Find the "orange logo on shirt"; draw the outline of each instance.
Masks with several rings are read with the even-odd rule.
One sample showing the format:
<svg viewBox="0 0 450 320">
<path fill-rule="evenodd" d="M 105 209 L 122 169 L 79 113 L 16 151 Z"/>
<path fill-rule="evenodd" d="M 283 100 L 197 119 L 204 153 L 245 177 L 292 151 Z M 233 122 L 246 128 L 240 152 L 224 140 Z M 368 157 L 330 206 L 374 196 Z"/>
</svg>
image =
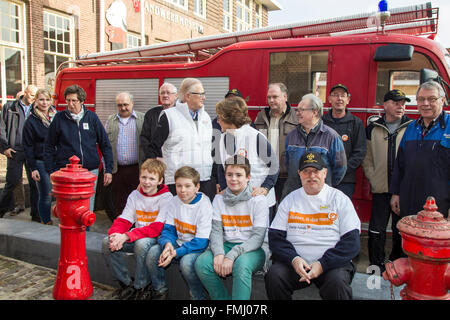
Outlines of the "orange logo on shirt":
<svg viewBox="0 0 450 320">
<path fill-rule="evenodd" d="M 349 138 L 349 136 L 345 134 L 343 136 L 342 134 L 342 139 L 344 142 L 348 140 Z"/>
<path fill-rule="evenodd" d="M 176 219 L 174 219 L 174 223 L 177 231 L 180 233 L 189 233 L 195 235 L 196 233 L 196 227 L 197 226 L 186 223 L 185 223 Z"/>
<path fill-rule="evenodd" d="M 147 211 L 136 210 L 137 220 L 138 221 L 140 222 L 151 223 L 155 221 L 157 217 L 158 213 L 158 211 L 146 212 Z"/>
<path fill-rule="evenodd" d="M 224 227 L 250 227 L 252 226 L 252 222 L 250 216 L 250 215 L 241 216 L 227 215 L 222 215 L 222 223 Z"/>
<path fill-rule="evenodd" d="M 337 217 L 336 213 L 331 214 L 327 213 L 305 214 L 289 211 L 288 223 L 308 224 L 317 225 L 332 225 L 334 220 L 335 221 Z"/>
</svg>

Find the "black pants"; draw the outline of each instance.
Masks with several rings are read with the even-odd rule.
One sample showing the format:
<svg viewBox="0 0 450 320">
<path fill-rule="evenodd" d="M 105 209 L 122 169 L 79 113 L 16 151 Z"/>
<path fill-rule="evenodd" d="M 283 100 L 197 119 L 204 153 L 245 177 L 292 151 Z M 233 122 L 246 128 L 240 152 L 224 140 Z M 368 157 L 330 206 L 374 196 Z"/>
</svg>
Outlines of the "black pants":
<svg viewBox="0 0 450 320">
<path fill-rule="evenodd" d="M 25 165 L 26 172 L 30 190 L 30 206 L 31 208 L 30 215 L 37 220 L 40 219 L 37 206 L 38 200 L 38 192 L 37 187 L 35 181 L 31 177 L 31 172 L 29 167 L 26 163 L 25 155 L 24 151 L 18 151 L 13 154 L 12 158 L 7 158 L 7 163 L 6 182 L 2 192 L 0 196 L 0 216 L 7 212 L 10 207 L 13 197 L 13 193 L 14 189 L 18 184 L 22 178 L 23 172 L 23 166 Z"/>
<path fill-rule="evenodd" d="M 113 174 L 112 187 L 114 197 L 115 217 L 121 215 L 126 205 L 129 194 L 138 188 L 139 182 L 139 164 L 135 164 L 133 165 L 128 165 L 124 166 L 118 165 L 117 172 Z"/>
<path fill-rule="evenodd" d="M 211 202 L 212 202 L 216 194 L 216 187 L 214 179 L 204 181 L 200 181 L 200 187 L 199 191 L 202 192 L 209 197 Z M 176 187 L 175 184 L 171 184 L 167 185 L 171 193 L 175 196 L 177 195 L 176 191 Z"/>
<path fill-rule="evenodd" d="M 393 261 L 399 257 L 404 256 L 401 245 L 401 237 L 396 226 L 401 217 L 392 212 L 390 205 L 391 194 L 387 193 L 372 193 L 372 202 L 371 215 L 369 224 L 368 241 L 368 251 L 370 264 L 383 267 L 385 260 L 386 229 L 389 221 L 389 218 L 392 217 L 392 250 L 389 259 Z"/>
<path fill-rule="evenodd" d="M 310 286 L 307 282 L 299 282 L 300 277 L 292 266 L 274 260 L 274 262 L 265 276 L 265 285 L 268 297 L 271 300 L 291 300 L 293 292 L 296 290 Z M 319 293 L 322 299 L 327 300 L 352 300 L 352 289 L 350 285 L 355 272 L 355 266 L 350 262 L 346 266 L 329 270 L 311 281 L 319 288 Z"/>
</svg>

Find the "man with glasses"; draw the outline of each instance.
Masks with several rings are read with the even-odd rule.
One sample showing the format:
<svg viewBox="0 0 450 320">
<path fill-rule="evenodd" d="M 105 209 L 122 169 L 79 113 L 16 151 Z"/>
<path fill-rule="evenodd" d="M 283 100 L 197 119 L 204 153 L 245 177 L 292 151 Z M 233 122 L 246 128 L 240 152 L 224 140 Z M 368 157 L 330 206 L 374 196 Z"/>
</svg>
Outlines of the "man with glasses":
<svg viewBox="0 0 450 320">
<path fill-rule="evenodd" d="M 401 238 L 396 230 L 396 225 L 400 217 L 393 213 L 390 207 L 390 203 L 391 195 L 388 190 L 391 179 L 398 147 L 408 125 L 412 120 L 405 115 L 405 103 L 411 100 L 400 90 L 394 89 L 387 92 L 384 97 L 384 115 L 370 122 L 366 130 L 367 142 L 367 154 L 362 164 L 364 172 L 371 185 L 372 201 L 371 213 L 368 231 L 368 252 L 370 265 L 377 266 L 380 270 L 380 275 L 385 269 L 385 254 L 386 230 L 390 217 L 392 217 L 393 243 L 393 247 L 401 246 Z M 396 260 L 392 255 L 389 260 Z"/>
<path fill-rule="evenodd" d="M 415 215 L 422 210 L 428 196 L 433 196 L 440 212 L 447 218 L 450 205 L 450 115 L 443 110 L 445 99 L 445 93 L 439 82 L 429 81 L 420 85 L 416 94 L 417 107 L 420 115 L 418 119 L 409 124 L 404 134 L 399 147 L 389 190 L 392 195 L 391 202 L 391 207 L 394 213 L 402 217 L 410 215 Z M 398 255 L 404 255 L 400 246 L 397 250 Z"/>
<path fill-rule="evenodd" d="M 115 216 L 109 218 L 114 218 L 120 215 L 125 207 L 126 202 L 129 195 L 139 185 L 139 166 L 144 160 L 144 156 L 140 148 L 139 138 L 143 127 L 144 119 L 144 114 L 133 109 L 134 106 L 133 97 L 129 92 L 122 92 L 117 95 L 115 99 L 118 112 L 110 116 L 105 125 L 107 134 L 112 147 L 113 163 L 113 167 L 112 171 L 113 177 L 112 189 L 114 197 L 115 209 Z"/>
<path fill-rule="evenodd" d="M 356 170 L 361 164 L 366 154 L 366 144 L 364 124 L 362 120 L 352 114 L 347 108 L 348 103 L 350 102 L 351 96 L 346 86 L 342 84 L 337 84 L 331 88 L 329 98 L 331 109 L 328 113 L 323 116 L 323 123 L 332 128 L 341 136 L 344 146 L 347 159 L 347 170 L 345 176 L 336 188 L 343 191 L 351 200 L 355 189 L 356 177 Z"/>
<path fill-rule="evenodd" d="M 280 167 L 280 172 L 275 187 L 276 198 L 280 201 L 284 185 L 287 179 L 287 169 L 285 165 L 285 139 L 288 133 L 295 129 L 295 128 L 298 123 L 295 111 L 290 105 L 288 101 L 288 94 L 286 85 L 282 83 L 272 83 L 268 85 L 267 98 L 268 107 L 258 113 L 255 122 L 255 127 L 266 136 L 273 150 L 276 151 L 279 159 Z"/>
<path fill-rule="evenodd" d="M 299 160 L 304 153 L 312 151 L 319 153 L 328 169 L 325 182 L 329 185 L 334 187 L 339 184 L 346 172 L 347 164 L 344 146 L 341 137 L 337 134 L 335 130 L 324 124 L 322 120 L 323 112 L 323 104 L 321 100 L 313 94 L 308 94 L 303 96 L 297 107 L 296 111 L 298 123 L 297 127 L 286 136 L 285 161 L 288 173 L 288 177 L 283 189 L 283 198 L 293 191 L 301 187 L 301 182 L 297 173 Z"/>
<path fill-rule="evenodd" d="M 159 92 L 159 96 L 161 103 L 161 105 L 154 107 L 150 109 L 145 113 L 144 122 L 140 136 L 140 146 L 144 154 L 145 159 L 150 158 L 150 145 L 154 132 L 156 129 L 159 117 L 162 111 L 174 106 L 177 98 L 177 88 L 171 83 L 166 82 L 161 85 Z"/>
<path fill-rule="evenodd" d="M 200 80 L 193 78 L 185 78 L 182 82 L 179 91 L 178 99 L 174 107 L 162 111 L 156 128 L 151 140 L 150 146 L 146 157 L 151 158 L 161 158 L 167 166 L 164 183 L 168 186 L 172 194 L 176 195 L 174 175 L 177 169 L 184 166 L 189 166 L 200 172 L 200 191 L 206 194 L 212 201 L 216 193 L 216 187 L 214 182 L 211 178 L 211 174 L 213 162 L 212 155 L 212 138 L 213 134 L 212 129 L 211 119 L 204 107 L 204 101 L 206 98 L 206 93 Z"/>
<path fill-rule="evenodd" d="M 49 127 L 49 132 L 45 143 L 43 159 L 47 170 L 50 174 L 66 166 L 66 164 L 70 163 L 69 158 L 75 155 L 80 159 L 80 164 L 98 177 L 98 171 L 100 164 L 100 160 L 97 143 L 105 161 L 105 172 L 103 182 L 104 186 L 109 185 L 112 181 L 112 176 L 113 158 L 111 145 L 109 141 L 104 127 L 96 114 L 85 107 L 84 102 L 86 98 L 86 93 L 79 85 L 73 85 L 66 88 L 64 92 L 64 96 L 67 104 L 67 109 L 57 113 Z M 94 212 L 95 194 L 90 198 L 90 210 Z M 97 181 L 96 179 L 94 190 L 96 189 Z"/>
<path fill-rule="evenodd" d="M 21 96 L 16 100 L 10 103 L 5 104 L 1 110 L 0 125 L 0 150 L 7 158 L 7 164 L 6 183 L 0 196 L 0 218 L 2 218 L 9 209 L 12 202 L 13 192 L 16 187 L 22 179 L 23 167 L 25 165 L 26 172 L 29 183 L 30 191 L 30 205 L 31 209 L 30 213 L 32 221 L 40 222 L 37 204 L 38 200 L 38 192 L 37 187 L 34 181 L 31 177 L 31 172 L 29 167 L 26 162 L 24 148 L 22 144 L 22 136 L 24 124 L 29 113 L 30 108 L 34 101 L 37 87 L 33 85 L 28 85 Z"/>
</svg>

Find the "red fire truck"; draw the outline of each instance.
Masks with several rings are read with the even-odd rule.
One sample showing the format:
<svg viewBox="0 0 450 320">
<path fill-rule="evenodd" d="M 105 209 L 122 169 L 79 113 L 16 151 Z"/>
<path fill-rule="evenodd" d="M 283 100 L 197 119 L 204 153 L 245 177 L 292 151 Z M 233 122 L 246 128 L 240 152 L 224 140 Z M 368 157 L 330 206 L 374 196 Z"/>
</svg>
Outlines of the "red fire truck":
<svg viewBox="0 0 450 320">
<path fill-rule="evenodd" d="M 319 96 L 325 104 L 325 110 L 329 109 L 327 98 L 331 87 L 338 83 L 346 84 L 351 94 L 350 111 L 366 122 L 369 116 L 382 114 L 383 95 L 390 89 L 399 88 L 406 92 L 412 101 L 407 107 L 407 113 L 417 118 L 415 94 L 424 69 L 450 84 L 450 54 L 433 38 L 437 31 L 438 8 L 433 8 L 428 4 L 390 10 L 390 19 L 385 21 L 376 13 L 365 14 L 315 22 L 264 28 L 251 31 L 220 35 L 88 55 L 73 62 L 76 66 L 60 70 L 57 75 L 55 87 L 55 105 L 60 109 L 65 108 L 64 91 L 66 87 L 76 83 L 87 91 L 86 106 L 95 111 L 103 122 L 116 111 L 114 99 L 119 90 L 132 92 L 136 110 L 144 112 L 158 104 L 158 88 L 166 81 L 178 86 L 185 77 L 195 77 L 202 81 L 206 94 L 205 108 L 215 118 L 215 104 L 222 99 L 229 88 L 238 88 L 247 99 L 251 117 L 255 118 L 258 111 L 266 106 L 267 85 L 272 82 L 282 82 L 287 85 L 289 102 L 295 107 L 304 94 L 312 92 Z M 353 201 L 362 222 L 368 222 L 370 215 L 370 187 L 360 168 L 357 172 L 357 184 Z M 370 21 L 374 21 L 375 27 L 370 28 Z"/>
</svg>

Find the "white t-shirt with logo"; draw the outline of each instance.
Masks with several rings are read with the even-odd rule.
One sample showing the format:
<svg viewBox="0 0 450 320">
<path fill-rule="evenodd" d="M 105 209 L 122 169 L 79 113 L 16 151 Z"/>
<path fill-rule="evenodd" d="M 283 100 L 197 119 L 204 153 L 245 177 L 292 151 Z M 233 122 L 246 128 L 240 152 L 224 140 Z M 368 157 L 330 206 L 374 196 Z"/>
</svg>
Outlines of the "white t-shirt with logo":
<svg viewBox="0 0 450 320">
<path fill-rule="evenodd" d="M 318 195 L 307 195 L 303 187 L 292 192 L 286 196 L 279 206 L 277 213 L 270 227 L 272 229 L 282 230 L 287 232 L 286 240 L 293 244 L 298 255 L 304 259 L 309 264 L 320 259 L 327 250 L 334 247 L 343 235 L 350 231 L 356 229 L 360 230 L 361 223 L 352 203 L 350 199 L 341 191 L 324 184 L 322 189 Z"/>
<path fill-rule="evenodd" d="M 209 239 L 212 221 L 212 213 L 213 211 L 211 203 L 208 197 L 203 192 L 201 198 L 196 204 L 186 204 L 181 201 L 178 196 L 175 196 L 162 211 L 166 211 L 167 213 L 165 223 L 171 225 L 175 226 L 178 236 L 177 243 L 180 247 L 184 243 L 191 241 L 194 237 L 199 238 L 204 238 Z"/>
<path fill-rule="evenodd" d="M 240 243 L 244 242 L 250 238 L 253 227 L 262 227 L 267 228 L 269 225 L 269 209 L 265 196 L 261 195 L 254 197 L 247 201 L 242 201 L 233 206 L 226 205 L 223 200 L 223 196 L 218 194 L 215 197 L 213 201 L 213 219 L 222 222 L 223 228 L 223 242 Z"/>
</svg>

